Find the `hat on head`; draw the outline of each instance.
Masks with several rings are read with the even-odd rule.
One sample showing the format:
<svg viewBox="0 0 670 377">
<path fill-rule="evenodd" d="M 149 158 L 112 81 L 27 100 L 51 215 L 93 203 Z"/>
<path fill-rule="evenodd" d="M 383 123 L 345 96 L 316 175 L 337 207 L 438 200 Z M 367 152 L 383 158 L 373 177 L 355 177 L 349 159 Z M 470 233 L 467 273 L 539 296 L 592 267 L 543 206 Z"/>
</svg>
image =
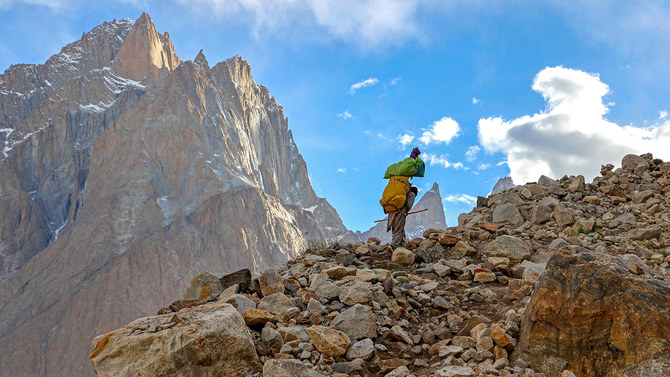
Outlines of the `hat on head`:
<svg viewBox="0 0 670 377">
<path fill-rule="evenodd" d="M 421 151 L 416 147 L 414 147 L 410 155 L 410 158 L 417 158 L 421 153 Z"/>
</svg>

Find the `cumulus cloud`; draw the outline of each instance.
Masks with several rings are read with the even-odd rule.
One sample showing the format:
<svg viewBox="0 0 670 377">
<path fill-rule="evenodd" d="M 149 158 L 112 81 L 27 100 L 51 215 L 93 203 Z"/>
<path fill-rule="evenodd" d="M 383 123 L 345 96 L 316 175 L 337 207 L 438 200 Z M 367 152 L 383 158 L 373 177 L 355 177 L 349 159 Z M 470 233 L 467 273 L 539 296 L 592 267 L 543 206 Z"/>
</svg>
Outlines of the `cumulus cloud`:
<svg viewBox="0 0 670 377">
<path fill-rule="evenodd" d="M 461 203 L 473 206 L 477 205 L 476 204 L 476 197 L 470 196 L 472 195 L 462 194 L 454 194 L 443 197 L 443 200 L 448 202 L 460 204 Z"/>
<path fill-rule="evenodd" d="M 461 162 L 450 162 L 447 155 L 436 155 L 425 153 L 421 156 L 423 160 L 430 165 L 438 165 L 447 168 L 462 169 L 466 169 Z"/>
<path fill-rule="evenodd" d="M 665 159 L 670 158 L 670 121 L 648 127 L 620 126 L 605 119 L 608 108 L 602 100 L 609 92 L 609 87 L 601 81 L 598 75 L 561 67 L 547 67 L 536 75 L 532 88 L 543 96 L 548 105 L 544 111 L 507 121 L 499 117 L 489 117 L 478 122 L 479 142 L 488 153 L 499 152 L 505 154 L 513 181 L 523 183 L 537 180 L 542 174 L 555 178 L 568 174 L 581 174 L 590 180 L 599 172 L 600 165 L 604 163 L 619 163 L 624 155 L 630 153 L 642 154 L 648 152 Z"/>
<path fill-rule="evenodd" d="M 473 97 L 472 100 L 472 104 L 477 104 L 481 101 L 475 97 Z"/>
<path fill-rule="evenodd" d="M 491 165 L 487 163 L 480 163 L 478 166 L 478 170 L 484 170 L 490 167 Z"/>
<path fill-rule="evenodd" d="M 466 160 L 471 162 L 475 160 L 476 160 L 477 154 L 481 149 L 482 148 L 476 145 L 475 145 L 469 147 L 465 154 Z"/>
<path fill-rule="evenodd" d="M 442 143 L 449 144 L 453 138 L 457 137 L 460 133 L 460 127 L 456 121 L 449 117 L 444 117 L 439 120 L 432 123 L 423 133 L 419 140 L 425 145 Z"/>
<path fill-rule="evenodd" d="M 344 173 L 342 174 L 346 173 L 346 168 L 338 168 L 337 171 L 339 173 Z"/>
<path fill-rule="evenodd" d="M 414 139 L 414 137 L 412 134 L 408 133 L 407 133 L 403 135 L 399 135 L 398 138 L 399 143 L 404 147 L 411 143 Z"/>
<path fill-rule="evenodd" d="M 668 112 L 664 110 L 660 111 L 659 112 L 659 119 L 663 119 L 667 117 L 668 116 Z"/>
<path fill-rule="evenodd" d="M 344 112 L 337 115 L 337 117 L 342 119 L 345 120 L 350 119 L 352 118 L 352 114 L 348 111 L 350 110 L 345 110 Z"/>
<path fill-rule="evenodd" d="M 358 90 L 362 88 L 378 85 L 379 81 L 378 79 L 373 77 L 374 78 L 369 78 L 356 83 L 352 84 L 349 89 L 349 94 L 353 94 Z"/>
</svg>

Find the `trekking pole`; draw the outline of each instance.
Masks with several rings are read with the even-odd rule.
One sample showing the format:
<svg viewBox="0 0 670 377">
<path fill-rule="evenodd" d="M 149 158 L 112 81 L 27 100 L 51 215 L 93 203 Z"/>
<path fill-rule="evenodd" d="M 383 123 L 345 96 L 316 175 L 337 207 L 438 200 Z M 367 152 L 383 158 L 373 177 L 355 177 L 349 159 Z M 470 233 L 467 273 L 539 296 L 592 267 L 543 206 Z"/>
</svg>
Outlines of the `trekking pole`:
<svg viewBox="0 0 670 377">
<path fill-rule="evenodd" d="M 428 211 L 428 209 L 424 209 L 422 210 L 411 212 L 409 212 L 408 215 L 414 214 L 422 212 Z M 375 223 L 382 222 L 388 220 L 388 218 L 383 219 L 374 221 Z"/>
</svg>

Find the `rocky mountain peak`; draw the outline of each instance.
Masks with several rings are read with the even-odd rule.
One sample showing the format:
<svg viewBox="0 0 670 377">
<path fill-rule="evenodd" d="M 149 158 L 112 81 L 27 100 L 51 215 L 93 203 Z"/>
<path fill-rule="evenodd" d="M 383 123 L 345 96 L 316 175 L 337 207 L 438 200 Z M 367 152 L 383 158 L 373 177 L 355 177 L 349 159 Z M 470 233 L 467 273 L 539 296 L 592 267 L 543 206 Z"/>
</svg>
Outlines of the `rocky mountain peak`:
<svg viewBox="0 0 670 377">
<path fill-rule="evenodd" d="M 201 49 L 194 60 L 194 63 L 200 65 L 206 69 L 209 70 L 210 68 L 209 64 L 204 54 L 202 49 Z"/>
<path fill-rule="evenodd" d="M 146 77 L 150 80 L 154 80 L 158 78 L 163 70 L 170 71 L 174 69 L 182 62 L 176 54 L 173 45 L 167 33 L 160 35 L 157 31 L 153 22 L 147 13 L 143 13 L 141 17 L 134 23 L 133 28 L 124 41 L 115 60 L 112 65 L 112 69 L 118 74 L 124 77 L 137 81 L 143 81 Z"/>
<path fill-rule="evenodd" d="M 430 190 L 420 195 L 420 199 L 416 201 L 411 211 L 418 211 L 427 209 L 427 211 L 411 215 L 407 218 L 406 227 L 406 232 L 409 239 L 420 237 L 426 230 L 431 228 L 440 229 L 446 228 L 446 218 L 438 183 L 434 182 Z M 368 230 L 364 232 L 357 232 L 356 234 L 360 240 L 364 242 L 371 237 L 376 238 L 384 242 L 390 242 L 391 237 L 391 233 L 386 230 L 387 224 L 385 221 L 378 223 Z"/>
<path fill-rule="evenodd" d="M 293 139 L 282 109 L 265 87 L 254 82 L 249 64 L 238 56 L 209 68 L 203 53 L 192 62 L 180 62 L 168 33 L 159 34 L 149 16 L 144 14 L 136 21 L 126 19 L 101 24 L 40 65 L 14 64 L 0 78 L 0 219 L 0 258 L 0 344 L 3 373 L 15 376 L 91 376 L 86 358 L 91 337 L 163 304 L 203 268 L 220 273 L 246 268 L 257 271 L 282 263 L 308 246 L 308 241 L 344 240 L 350 235 L 334 208 L 313 192 L 305 163 Z"/>
</svg>

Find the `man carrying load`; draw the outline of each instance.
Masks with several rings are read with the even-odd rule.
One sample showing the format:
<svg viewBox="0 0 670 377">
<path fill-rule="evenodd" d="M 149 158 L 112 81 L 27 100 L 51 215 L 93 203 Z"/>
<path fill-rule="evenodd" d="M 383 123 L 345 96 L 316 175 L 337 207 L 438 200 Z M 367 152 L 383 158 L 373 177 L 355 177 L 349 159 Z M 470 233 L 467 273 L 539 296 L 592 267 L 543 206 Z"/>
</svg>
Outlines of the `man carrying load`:
<svg viewBox="0 0 670 377">
<path fill-rule="evenodd" d="M 412 151 L 409 158 L 389 166 L 386 171 L 384 178 L 389 179 L 389 183 L 385 189 L 380 203 L 388 215 L 387 232 L 392 230 L 392 238 L 391 247 L 406 247 L 405 225 L 407 216 L 414 203 L 418 191 L 417 187 L 411 185 L 410 178 L 415 177 L 423 177 L 425 173 L 425 163 L 418 157 L 421 152 L 415 147 Z"/>
</svg>

